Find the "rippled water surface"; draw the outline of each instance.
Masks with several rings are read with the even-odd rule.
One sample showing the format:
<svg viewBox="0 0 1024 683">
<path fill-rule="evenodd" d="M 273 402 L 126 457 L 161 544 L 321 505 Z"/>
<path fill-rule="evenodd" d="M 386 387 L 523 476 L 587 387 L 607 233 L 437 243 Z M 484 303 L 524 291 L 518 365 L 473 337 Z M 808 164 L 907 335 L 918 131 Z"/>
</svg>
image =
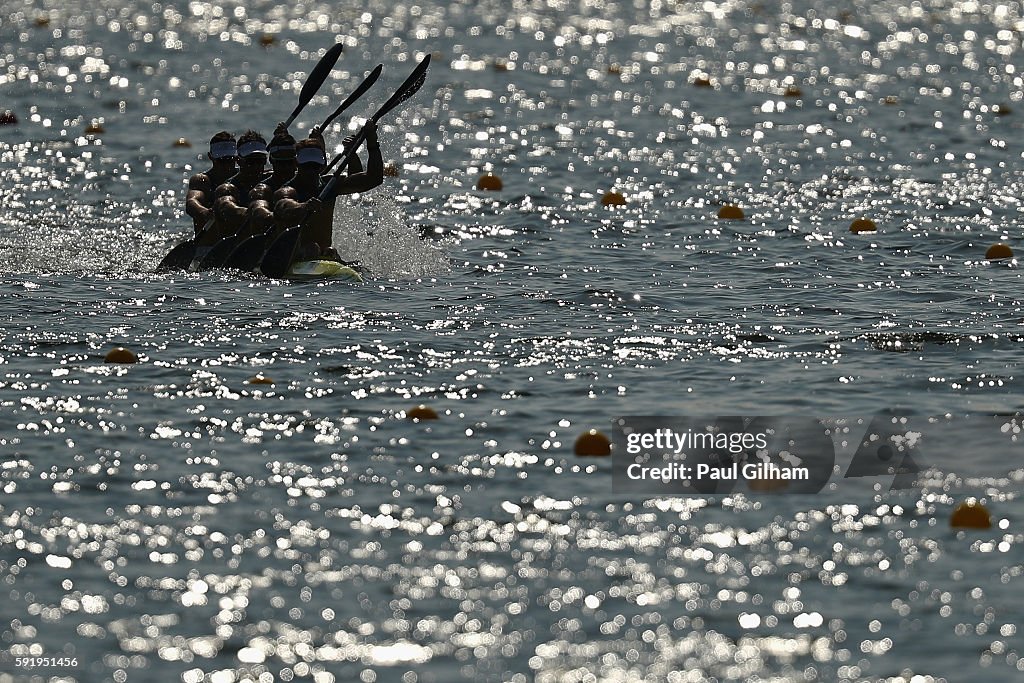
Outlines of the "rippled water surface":
<svg viewBox="0 0 1024 683">
<path fill-rule="evenodd" d="M 612 493 L 609 460 L 573 456 L 576 437 L 621 415 L 957 415 L 1020 411 L 1021 283 L 1017 260 L 985 260 L 995 242 L 1018 248 L 1024 164 L 1020 2 L 540 2 L 163 2 L 0 2 L 0 110 L 11 109 L 18 123 L 0 126 L 0 618 L 0 681 L 432 681 L 1017 680 L 1022 669 L 1020 449 L 1016 441 L 950 443 L 963 457 L 928 475 L 925 488 L 890 492 L 885 484 L 807 496 L 631 497 Z M 332 78 L 298 119 L 296 131 L 315 125 L 380 61 L 384 77 L 330 132 L 335 144 L 385 100 L 426 53 L 433 59 L 424 89 L 380 123 L 383 150 L 400 175 L 338 210 L 336 246 L 371 269 L 366 283 L 288 283 L 224 273 L 153 275 L 158 259 L 191 229 L 182 211 L 185 178 L 204 167 L 205 141 L 220 128 L 269 130 L 291 111 L 306 74 L 334 40 L 346 45 Z M 949 511 L 968 495 L 982 498 L 993 514 L 991 530 L 950 530 Z M 76 666 L 16 667 L 14 657 L 76 657 Z M 104 364 L 104 354 L 122 344 L 141 355 L 139 365 Z M 504 180 L 500 192 L 475 189 L 487 170 Z M 413 422 L 405 413 L 423 403 L 440 418 Z M 723 205 L 740 206 L 743 220 L 717 218 Z M 859 217 L 874 220 L 876 232 L 849 232 Z M 622 193 L 624 206 L 603 206 L 607 192 Z"/>
</svg>

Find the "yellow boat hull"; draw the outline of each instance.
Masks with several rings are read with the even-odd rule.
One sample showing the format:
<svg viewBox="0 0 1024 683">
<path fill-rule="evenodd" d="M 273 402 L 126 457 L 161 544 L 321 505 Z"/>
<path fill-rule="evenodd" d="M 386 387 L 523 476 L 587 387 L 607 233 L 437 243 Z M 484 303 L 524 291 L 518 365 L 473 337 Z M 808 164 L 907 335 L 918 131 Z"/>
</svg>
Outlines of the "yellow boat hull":
<svg viewBox="0 0 1024 683">
<path fill-rule="evenodd" d="M 296 262 L 292 265 L 287 276 L 290 279 L 300 280 L 323 279 L 336 279 L 362 282 L 363 278 L 357 270 L 334 261 L 322 260 Z"/>
</svg>

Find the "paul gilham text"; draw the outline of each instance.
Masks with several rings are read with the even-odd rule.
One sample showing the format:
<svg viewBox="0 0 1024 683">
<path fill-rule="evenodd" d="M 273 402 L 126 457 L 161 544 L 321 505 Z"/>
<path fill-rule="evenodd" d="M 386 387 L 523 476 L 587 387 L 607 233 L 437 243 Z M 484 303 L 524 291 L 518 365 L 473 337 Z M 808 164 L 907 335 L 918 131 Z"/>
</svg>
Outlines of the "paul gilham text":
<svg viewBox="0 0 1024 683">
<path fill-rule="evenodd" d="M 704 463 L 696 464 L 696 480 L 737 480 L 741 477 L 747 481 L 780 480 L 810 480 L 810 475 L 808 467 L 781 467 L 772 462 L 744 463 L 734 463 L 728 467 L 714 466 Z"/>
</svg>

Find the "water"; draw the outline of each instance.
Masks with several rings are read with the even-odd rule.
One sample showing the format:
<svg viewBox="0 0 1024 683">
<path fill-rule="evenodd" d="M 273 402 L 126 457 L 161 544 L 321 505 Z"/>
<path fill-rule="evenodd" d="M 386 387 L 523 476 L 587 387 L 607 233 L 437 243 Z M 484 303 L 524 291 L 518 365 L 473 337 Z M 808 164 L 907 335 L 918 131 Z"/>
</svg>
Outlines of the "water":
<svg viewBox="0 0 1024 683">
<path fill-rule="evenodd" d="M 920 3 L 589 2 L 318 3 L 0 3 L 0 93 L 20 124 L 0 127 L 0 518 L 4 656 L 74 656 L 78 664 L 28 670 L 5 660 L 0 680 L 151 681 L 411 681 L 1014 680 L 1021 674 L 1019 446 L 950 435 L 952 453 L 919 489 L 891 492 L 884 481 L 807 497 L 613 495 L 608 461 L 573 456 L 576 436 L 622 415 L 976 415 L 1020 410 L 1021 277 L 1016 260 L 985 261 L 985 249 L 1001 240 L 1016 248 L 1022 193 L 1020 5 L 933 0 Z M 152 267 L 190 229 L 182 213 L 184 184 L 216 129 L 270 128 L 290 112 L 305 74 L 335 38 L 347 45 L 333 78 L 299 118 L 295 131 L 313 126 L 379 61 L 386 74 L 351 113 L 368 116 L 427 53 L 434 55 L 426 86 L 381 124 L 384 153 L 401 175 L 338 211 L 335 244 L 371 268 L 366 284 L 278 282 L 220 274 L 154 276 Z M 992 530 L 950 531 L 949 512 L 967 496 L 979 496 L 993 513 Z M 141 354 L 138 366 L 104 365 L 103 354 L 121 344 Z M 409 422 L 404 412 L 422 403 L 441 413 L 437 421 Z M 500 193 L 473 189 L 485 170 L 504 179 Z M 850 234 L 849 223 L 864 215 L 878 223 L 876 234 Z M 744 221 L 717 219 L 722 204 L 740 205 Z M 610 189 L 625 195 L 625 207 L 600 205 Z M 358 127 L 342 117 L 330 140 Z"/>
</svg>

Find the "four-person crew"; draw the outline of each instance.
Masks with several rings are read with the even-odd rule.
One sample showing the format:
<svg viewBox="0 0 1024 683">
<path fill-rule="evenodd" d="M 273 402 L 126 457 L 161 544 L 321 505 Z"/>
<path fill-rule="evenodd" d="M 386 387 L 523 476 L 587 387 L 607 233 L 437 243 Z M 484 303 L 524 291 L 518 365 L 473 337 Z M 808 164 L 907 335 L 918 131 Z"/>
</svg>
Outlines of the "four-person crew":
<svg viewBox="0 0 1024 683">
<path fill-rule="evenodd" d="M 208 156 L 214 167 L 189 179 L 185 213 L 193 219 L 196 236 L 177 245 L 160 261 L 158 272 L 178 271 L 190 263 L 192 268 L 229 267 L 262 272 L 277 277 L 288 273 L 296 257 L 340 259 L 333 246 L 333 216 L 337 195 L 364 192 L 383 183 L 383 165 L 377 135 L 376 121 L 421 90 L 431 58 L 427 54 L 396 92 L 378 108 L 354 139 L 346 139 L 347 149 L 335 161 L 345 160 L 341 169 L 328 178 L 321 177 L 328 158 L 322 136 L 316 128 L 300 147 L 286 131 L 328 77 L 343 48 L 338 42 L 321 57 L 299 92 L 299 102 L 285 123 L 279 125 L 269 150 L 261 134 L 249 129 L 236 142 L 226 130 L 214 136 Z M 378 65 L 321 125 L 325 127 L 374 85 L 384 66 Z M 367 168 L 363 170 L 354 146 L 356 140 L 367 142 Z M 275 228 L 283 231 L 267 250 L 265 245 Z M 273 170 L 266 176 L 264 170 L 268 156 L 273 156 Z"/>
<path fill-rule="evenodd" d="M 215 246 L 228 239 L 236 244 L 247 238 L 270 231 L 271 241 L 286 229 L 306 223 L 296 254 L 298 260 L 342 260 L 333 244 L 333 222 L 337 196 L 365 192 L 383 184 L 383 162 L 375 122 L 366 123 L 367 162 L 365 170 L 357 154 L 352 154 L 346 172 L 334 186 L 334 193 L 325 204 L 319 198 L 326 177 L 320 176 L 327 164 L 325 141 L 319 130 L 313 129 L 309 137 L 297 143 L 280 123 L 269 147 L 258 131 L 248 130 L 239 137 L 236 145 L 231 133 L 219 132 L 211 141 L 210 159 L 215 164 L 209 173 L 195 175 L 190 181 L 186 209 L 196 223 L 196 248 L 194 264 L 200 263 Z M 269 155 L 273 170 L 267 175 L 264 170 Z M 343 140 L 346 148 L 354 142 L 354 136 Z M 225 180 L 211 192 L 211 187 L 216 179 Z M 224 179 L 229 171 L 234 171 L 236 158 L 238 162 L 237 172 Z"/>
</svg>

